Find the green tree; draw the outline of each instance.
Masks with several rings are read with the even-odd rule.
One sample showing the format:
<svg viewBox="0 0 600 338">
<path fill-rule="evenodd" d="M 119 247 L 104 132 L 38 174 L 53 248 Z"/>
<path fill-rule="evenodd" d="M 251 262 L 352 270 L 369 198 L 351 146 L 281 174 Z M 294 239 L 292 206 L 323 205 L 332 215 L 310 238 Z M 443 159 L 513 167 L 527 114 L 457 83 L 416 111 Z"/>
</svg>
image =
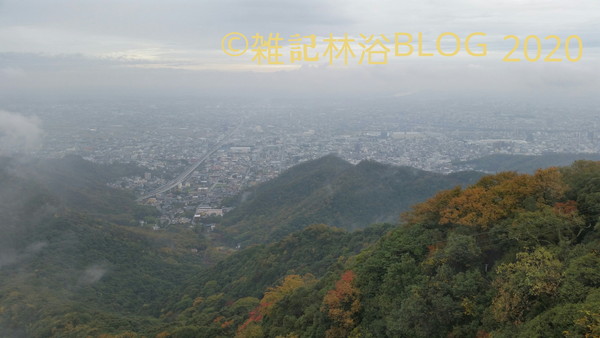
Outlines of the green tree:
<svg viewBox="0 0 600 338">
<path fill-rule="evenodd" d="M 518 324 L 527 318 L 531 309 L 538 304 L 548 298 L 552 298 L 557 294 L 562 278 L 562 263 L 548 250 L 543 247 L 539 247 L 532 253 L 524 252 L 517 254 L 517 261 L 513 263 L 502 264 L 497 269 L 498 276 L 493 283 L 497 290 L 497 294 L 492 303 L 492 310 L 495 318 L 500 322 L 510 322 Z"/>
</svg>

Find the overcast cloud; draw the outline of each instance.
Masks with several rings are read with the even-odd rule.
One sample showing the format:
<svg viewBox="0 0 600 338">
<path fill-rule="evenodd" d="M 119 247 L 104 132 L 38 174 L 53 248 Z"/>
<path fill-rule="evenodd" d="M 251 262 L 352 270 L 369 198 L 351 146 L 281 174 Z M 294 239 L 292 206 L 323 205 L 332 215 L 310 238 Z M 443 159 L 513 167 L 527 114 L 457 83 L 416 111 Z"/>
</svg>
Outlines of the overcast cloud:
<svg viewBox="0 0 600 338">
<path fill-rule="evenodd" d="M 595 0 L 551 1 L 532 0 L 380 1 L 293 1 L 271 0 L 244 1 L 120 0 L 86 1 L 0 0 L 0 90 L 5 95 L 48 95 L 69 93 L 73 95 L 124 93 L 139 95 L 161 93 L 167 95 L 257 95 L 270 96 L 363 94 L 388 96 L 400 93 L 441 90 L 466 92 L 472 90 L 492 92 L 561 94 L 567 96 L 591 96 L 599 85 L 600 2 Z M 290 65 L 288 58 L 285 66 L 257 66 L 250 52 L 236 58 L 221 52 L 221 39 L 229 32 L 241 32 L 249 38 L 255 34 L 279 33 L 286 38 L 293 34 L 326 36 L 330 33 L 339 36 L 346 33 L 360 41 L 359 34 L 384 34 L 393 39 L 393 32 L 423 33 L 425 49 L 434 49 L 437 34 L 453 32 L 464 38 L 471 32 L 485 32 L 489 50 L 488 56 L 476 58 L 462 53 L 452 57 L 395 57 L 391 54 L 387 65 L 357 65 L 358 57 L 344 67 L 339 60 L 331 67 L 325 57 L 317 62 Z M 570 35 L 579 35 L 584 43 L 584 54 L 580 62 L 530 62 L 508 63 L 500 61 L 514 42 L 501 39 L 508 34 L 520 36 L 522 42 L 527 35 L 536 34 L 544 41 L 544 56 L 554 47 L 542 38 L 553 33 L 563 39 Z"/>
</svg>

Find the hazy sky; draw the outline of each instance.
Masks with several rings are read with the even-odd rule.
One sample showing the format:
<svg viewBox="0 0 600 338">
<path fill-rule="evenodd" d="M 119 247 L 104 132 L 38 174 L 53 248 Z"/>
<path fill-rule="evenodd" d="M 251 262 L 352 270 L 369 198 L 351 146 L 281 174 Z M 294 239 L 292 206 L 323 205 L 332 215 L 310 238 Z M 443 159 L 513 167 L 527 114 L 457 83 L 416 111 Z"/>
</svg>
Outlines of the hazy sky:
<svg viewBox="0 0 600 338">
<path fill-rule="evenodd" d="M 107 0 L 88 1 L 84 0 L 0 0 L 0 96 L 104 95 L 123 94 L 147 95 L 292 96 L 356 95 L 375 96 L 411 95 L 415 93 L 503 93 L 511 95 L 548 95 L 570 97 L 596 97 L 600 85 L 600 0 L 543 1 L 539 0 L 474 0 L 442 1 L 432 0 L 410 1 L 387 0 L 365 1 L 350 0 L 336 1 L 308 0 L 301 1 L 261 0 L 257 1 Z M 283 66 L 258 66 L 252 59 L 251 51 L 240 57 L 227 56 L 221 49 L 221 39 L 229 32 L 241 32 L 250 39 L 255 34 L 279 33 L 287 40 L 292 34 L 317 35 L 318 51 L 324 52 L 323 38 L 329 35 L 340 36 L 346 33 L 359 42 L 364 42 L 360 35 L 383 34 L 392 40 L 395 32 L 423 33 L 425 51 L 435 50 L 435 40 L 440 33 L 453 32 L 463 38 L 473 32 L 485 32 L 487 37 L 472 41 L 488 43 L 488 56 L 472 58 L 462 50 L 457 56 L 397 57 L 390 52 L 387 65 L 359 65 L 360 48 L 353 46 L 356 57 L 345 67 L 340 59 L 329 66 L 326 56 L 315 62 L 290 64 L 287 42 L 283 42 Z M 502 40 L 508 34 L 520 36 L 521 44 L 513 56 L 523 58 L 523 40 L 533 33 L 542 39 L 543 52 L 539 62 L 503 62 L 502 58 L 513 46 L 514 40 Z M 580 35 L 584 45 L 581 61 L 569 62 L 564 56 L 564 41 L 570 35 Z M 542 62 L 554 45 L 554 40 L 544 40 L 545 36 L 554 34 L 563 40 L 555 56 L 564 58 L 562 62 Z M 577 43 L 572 40 L 571 49 L 577 52 Z"/>
</svg>

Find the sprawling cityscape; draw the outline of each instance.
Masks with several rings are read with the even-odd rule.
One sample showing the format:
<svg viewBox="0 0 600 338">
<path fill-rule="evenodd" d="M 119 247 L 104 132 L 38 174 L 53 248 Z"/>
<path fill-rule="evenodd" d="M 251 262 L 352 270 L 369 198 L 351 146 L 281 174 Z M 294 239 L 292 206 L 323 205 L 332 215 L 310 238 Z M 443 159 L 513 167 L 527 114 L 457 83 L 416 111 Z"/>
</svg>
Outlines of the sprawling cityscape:
<svg viewBox="0 0 600 338">
<path fill-rule="evenodd" d="M 469 104 L 444 100 L 432 101 L 394 98 L 380 101 L 376 106 L 373 102 L 301 101 L 276 100 L 255 102 L 188 99 L 150 102 L 144 101 L 56 103 L 52 105 L 15 104 L 9 109 L 40 118 L 44 134 L 43 145 L 36 152 L 37 156 L 55 158 L 74 153 L 94 162 L 109 163 L 118 162 L 135 164 L 145 169 L 143 175 L 122 178 L 110 185 L 134 191 L 141 202 L 156 206 L 162 213 L 160 224 L 192 223 L 195 217 L 221 215 L 228 206 L 222 203 L 245 188 L 269 180 L 293 165 L 332 153 L 352 163 L 367 159 L 395 165 L 407 166 L 443 173 L 472 169 L 461 162 L 492 154 L 522 154 L 535 155 L 549 152 L 600 153 L 600 111 L 594 106 L 561 106 L 553 102 L 545 106 L 489 100 L 475 101 Z"/>
</svg>

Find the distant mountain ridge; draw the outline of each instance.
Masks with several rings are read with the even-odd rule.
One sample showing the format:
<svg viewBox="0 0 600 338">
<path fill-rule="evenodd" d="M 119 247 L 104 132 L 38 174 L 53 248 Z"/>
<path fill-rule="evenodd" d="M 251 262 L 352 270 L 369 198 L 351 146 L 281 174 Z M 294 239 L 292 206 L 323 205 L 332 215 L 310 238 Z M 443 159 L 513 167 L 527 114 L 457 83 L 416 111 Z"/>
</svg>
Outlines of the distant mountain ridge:
<svg viewBox="0 0 600 338">
<path fill-rule="evenodd" d="M 370 224 L 384 222 L 396 222 L 401 212 L 406 211 L 412 205 L 432 196 L 436 191 L 473 183 L 484 174 L 476 172 L 463 172 L 446 175 L 412 168 L 395 166 L 366 160 L 354 165 L 333 155 L 329 155 L 318 159 L 300 164 L 289 169 L 276 178 L 242 192 L 232 203 L 237 207 L 223 217 L 224 231 L 237 242 L 246 244 L 268 242 L 280 239 L 293 232 L 312 224 L 322 223 L 350 230 L 363 228 Z"/>
<path fill-rule="evenodd" d="M 494 173 L 504 171 L 515 171 L 523 173 L 531 173 L 540 168 L 545 168 L 553 166 L 567 166 L 578 160 L 583 160 L 600 161 L 600 154 L 589 153 L 548 153 L 540 155 L 495 154 L 486 156 L 480 158 L 467 161 L 460 161 L 452 163 L 456 166 L 473 168 L 473 170 Z"/>
</svg>

